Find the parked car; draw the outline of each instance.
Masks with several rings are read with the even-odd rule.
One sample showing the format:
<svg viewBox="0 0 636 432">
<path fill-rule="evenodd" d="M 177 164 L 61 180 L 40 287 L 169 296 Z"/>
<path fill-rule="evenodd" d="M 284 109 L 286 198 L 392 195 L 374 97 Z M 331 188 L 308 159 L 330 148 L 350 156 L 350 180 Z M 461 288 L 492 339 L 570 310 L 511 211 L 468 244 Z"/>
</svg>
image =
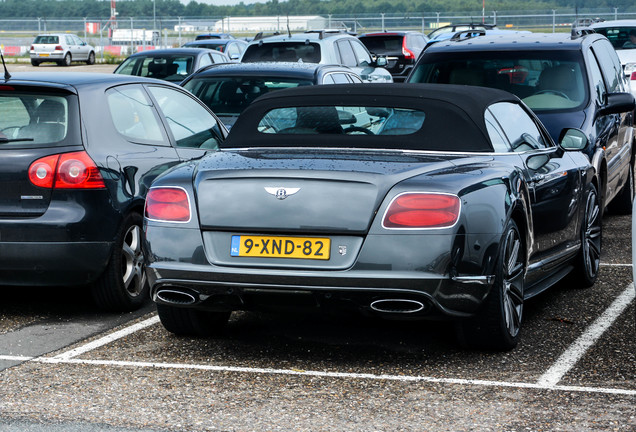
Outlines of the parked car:
<svg viewBox="0 0 636 432">
<path fill-rule="evenodd" d="M 605 36 L 592 33 L 578 34 L 533 34 L 480 36 L 435 43 L 423 52 L 407 82 L 422 83 L 458 84 L 493 87 L 509 91 L 521 98 L 538 116 L 556 141 L 564 128 L 580 128 L 588 138 L 589 144 L 584 150 L 600 176 L 599 190 L 603 210 L 609 203 L 617 213 L 630 213 L 634 196 L 634 135 L 633 120 L 634 98 L 628 91 L 616 52 Z"/>
<path fill-rule="evenodd" d="M 95 48 L 73 34 L 43 34 L 35 37 L 29 52 L 32 66 L 38 66 L 44 62 L 54 62 L 61 66 L 70 66 L 73 61 L 81 61 L 91 65 L 95 63 Z"/>
<path fill-rule="evenodd" d="M 240 114 L 253 100 L 262 95 L 272 91 L 300 86 L 324 84 L 361 83 L 361 78 L 348 67 L 337 65 L 326 65 L 306 63 L 267 62 L 269 63 L 233 63 L 213 66 L 203 69 L 187 78 L 181 85 L 203 101 L 224 123 L 228 128 L 232 126 Z"/>
<path fill-rule="evenodd" d="M 226 129 L 204 105 L 181 87 L 162 81 L 113 74 L 16 72 L 0 86 L 0 251 L 0 285 L 25 286 L 89 286 L 97 305 L 106 310 L 124 311 L 138 308 L 149 296 L 141 247 L 143 206 L 146 194 L 152 180 L 163 171 L 179 162 L 202 156 L 209 148 L 214 148 L 226 137 Z"/>
<path fill-rule="evenodd" d="M 190 48 L 205 48 L 224 53 L 232 61 L 238 62 L 243 54 L 248 44 L 246 41 L 235 39 L 208 39 L 206 40 L 198 40 L 184 44 L 183 47 Z"/>
<path fill-rule="evenodd" d="M 496 89 L 414 84 L 300 86 L 264 95 L 247 107 L 217 151 L 164 173 L 153 184 L 147 196 L 144 223 L 151 294 L 164 327 L 175 334 L 210 335 L 220 330 L 233 310 L 251 310 L 273 305 L 287 305 L 295 310 L 343 307 L 388 318 L 457 320 L 461 341 L 470 346 L 505 350 L 513 348 L 519 340 L 525 300 L 552 286 L 572 269 L 580 287 L 592 285 L 598 275 L 601 233 L 597 174 L 580 149 L 588 143 L 585 135 L 576 129 L 565 130 L 558 147 L 537 118 L 516 96 Z"/>
<path fill-rule="evenodd" d="M 339 64 L 347 66 L 353 70 L 362 78 L 363 82 L 379 83 L 393 82 L 391 75 L 384 67 L 388 62 L 383 56 L 373 60 L 369 52 L 362 42 L 352 35 L 341 32 L 319 31 L 310 31 L 303 33 L 273 36 L 250 42 L 240 62 L 295 62 L 329 64 Z"/>
<path fill-rule="evenodd" d="M 432 41 L 441 35 L 447 33 L 453 34 L 460 31 L 473 30 L 490 30 L 498 28 L 496 24 L 476 23 L 460 23 L 456 24 L 453 24 L 442 26 L 434 30 L 427 34 L 428 38 Z"/>
<path fill-rule="evenodd" d="M 397 31 L 391 32 L 368 33 L 358 36 L 359 40 L 364 44 L 373 56 L 385 56 L 388 62 L 386 68 L 391 74 L 395 82 L 403 82 L 411 71 L 419 55 L 426 45 L 428 38 L 424 34 L 413 31 Z"/>
<path fill-rule="evenodd" d="M 206 33 L 204 34 L 200 34 L 195 37 L 196 42 L 197 41 L 201 40 L 218 39 L 234 39 L 234 38 L 231 34 L 225 33 Z"/>
<path fill-rule="evenodd" d="M 627 79 L 630 83 L 631 92 L 636 96 L 636 20 L 616 20 L 612 21 L 593 22 L 590 26 L 593 30 L 607 37 L 610 42 L 617 52 L 619 58 L 623 67 L 623 70 Z"/>
<path fill-rule="evenodd" d="M 165 49 L 149 50 L 136 53 L 130 56 L 121 63 L 114 71 L 115 74 L 130 75 L 145 77 L 150 77 L 178 83 L 184 80 L 189 75 L 203 67 L 218 63 L 226 63 L 231 61 L 225 54 L 207 49 L 198 48 L 169 48 Z"/>
</svg>

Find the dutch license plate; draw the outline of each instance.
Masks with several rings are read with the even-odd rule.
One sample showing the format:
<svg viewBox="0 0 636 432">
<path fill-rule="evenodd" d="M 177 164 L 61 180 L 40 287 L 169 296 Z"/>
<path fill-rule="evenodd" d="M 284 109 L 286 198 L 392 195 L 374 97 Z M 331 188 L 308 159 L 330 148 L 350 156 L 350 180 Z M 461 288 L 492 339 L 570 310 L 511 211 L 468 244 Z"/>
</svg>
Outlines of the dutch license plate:
<svg viewBox="0 0 636 432">
<path fill-rule="evenodd" d="M 233 235 L 231 241 L 231 256 L 242 257 L 287 258 L 325 260 L 330 258 L 330 238 L 317 238 L 295 237 Z"/>
<path fill-rule="evenodd" d="M 42 57 L 47 57 L 50 55 L 47 53 L 40 53 L 39 56 Z"/>
</svg>

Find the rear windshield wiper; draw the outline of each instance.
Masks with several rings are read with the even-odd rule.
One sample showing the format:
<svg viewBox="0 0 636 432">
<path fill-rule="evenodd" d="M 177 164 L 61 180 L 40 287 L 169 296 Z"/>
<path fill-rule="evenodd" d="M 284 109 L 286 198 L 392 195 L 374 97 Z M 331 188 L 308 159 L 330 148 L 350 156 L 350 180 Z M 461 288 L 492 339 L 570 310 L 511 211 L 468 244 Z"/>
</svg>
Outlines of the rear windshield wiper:
<svg viewBox="0 0 636 432">
<path fill-rule="evenodd" d="M 11 139 L 4 137 L 0 137 L 0 144 L 7 143 L 17 142 L 34 141 L 34 139 L 32 138 L 21 138 Z"/>
</svg>

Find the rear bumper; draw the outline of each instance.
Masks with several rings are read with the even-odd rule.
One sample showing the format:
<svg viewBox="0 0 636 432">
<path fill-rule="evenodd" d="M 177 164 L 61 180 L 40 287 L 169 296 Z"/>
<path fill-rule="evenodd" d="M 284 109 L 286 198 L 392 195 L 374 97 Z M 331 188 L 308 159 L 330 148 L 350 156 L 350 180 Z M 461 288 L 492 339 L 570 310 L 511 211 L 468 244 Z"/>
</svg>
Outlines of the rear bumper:
<svg viewBox="0 0 636 432">
<path fill-rule="evenodd" d="M 39 242 L 0 242 L 0 285 L 15 285 L 44 286 L 67 285 L 80 285 L 93 282 L 102 274 L 107 264 L 114 242 L 57 242 L 53 243 Z"/>
</svg>

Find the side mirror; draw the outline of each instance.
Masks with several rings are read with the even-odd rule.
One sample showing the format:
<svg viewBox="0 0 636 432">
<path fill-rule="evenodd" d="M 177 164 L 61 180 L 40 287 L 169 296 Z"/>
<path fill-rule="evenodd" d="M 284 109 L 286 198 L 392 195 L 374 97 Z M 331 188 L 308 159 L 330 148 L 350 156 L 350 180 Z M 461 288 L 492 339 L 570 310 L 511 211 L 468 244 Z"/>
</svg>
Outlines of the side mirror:
<svg viewBox="0 0 636 432">
<path fill-rule="evenodd" d="M 574 151 L 578 151 L 582 150 L 587 147 L 589 142 L 587 136 L 581 130 L 573 128 L 565 128 L 561 132 L 559 140 L 559 146 L 565 150 Z"/>
<path fill-rule="evenodd" d="M 633 111 L 636 107 L 636 103 L 634 97 L 631 93 L 612 93 L 608 95 L 606 104 L 599 110 L 598 115 L 602 115 L 617 114 L 625 112 Z"/>
<path fill-rule="evenodd" d="M 387 58 L 383 56 L 381 56 L 376 58 L 375 65 L 378 67 L 383 67 L 387 66 L 388 62 Z"/>
<path fill-rule="evenodd" d="M 531 155 L 526 161 L 526 164 L 529 169 L 536 171 L 540 169 L 548 163 L 550 159 L 550 156 L 543 154 Z"/>
</svg>

